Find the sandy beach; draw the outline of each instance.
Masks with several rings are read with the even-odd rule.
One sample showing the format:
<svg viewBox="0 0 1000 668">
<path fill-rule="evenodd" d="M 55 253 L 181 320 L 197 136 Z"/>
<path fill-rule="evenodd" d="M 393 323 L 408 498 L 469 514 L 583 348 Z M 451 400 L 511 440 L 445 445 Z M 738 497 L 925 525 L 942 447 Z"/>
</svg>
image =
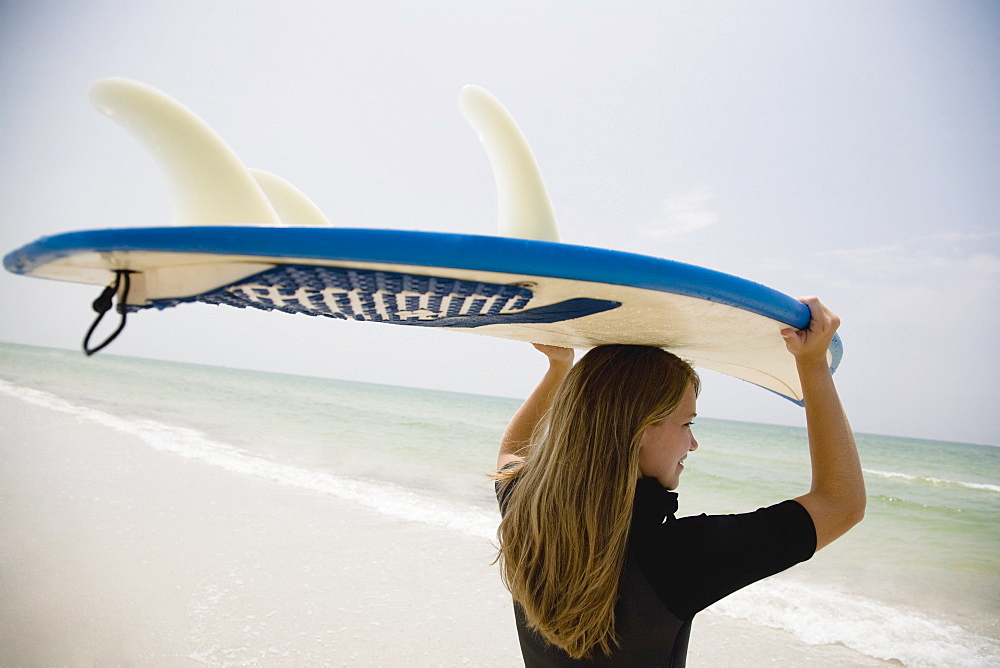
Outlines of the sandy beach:
<svg viewBox="0 0 1000 668">
<path fill-rule="evenodd" d="M 0 666 L 188 666 L 459 665 L 512 666 L 521 665 L 509 599 L 491 562 L 493 550 L 489 542 L 425 524 L 400 521 L 328 495 L 292 488 L 153 449 L 131 435 L 0 394 Z M 689 657 L 690 666 L 887 666 L 841 646 L 806 646 L 788 633 L 706 613 L 696 619 Z"/>
</svg>

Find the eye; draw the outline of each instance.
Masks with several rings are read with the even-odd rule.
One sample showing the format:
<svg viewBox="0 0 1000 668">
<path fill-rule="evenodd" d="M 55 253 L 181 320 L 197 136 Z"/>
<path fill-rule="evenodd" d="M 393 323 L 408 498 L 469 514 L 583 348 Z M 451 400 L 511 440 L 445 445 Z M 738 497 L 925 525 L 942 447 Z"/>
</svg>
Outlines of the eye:
<svg viewBox="0 0 1000 668">
<path fill-rule="evenodd" d="M 689 428 L 693 427 L 695 423 L 692 421 L 693 422 L 689 422 L 682 426 Z"/>
</svg>

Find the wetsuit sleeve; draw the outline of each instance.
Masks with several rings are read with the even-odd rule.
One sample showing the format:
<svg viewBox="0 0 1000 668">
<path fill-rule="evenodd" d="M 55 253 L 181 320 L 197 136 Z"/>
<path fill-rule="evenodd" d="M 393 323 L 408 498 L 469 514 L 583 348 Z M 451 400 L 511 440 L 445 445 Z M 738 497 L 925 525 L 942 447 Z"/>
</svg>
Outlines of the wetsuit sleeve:
<svg viewBox="0 0 1000 668">
<path fill-rule="evenodd" d="M 680 619 L 690 619 L 696 613 L 737 590 L 810 558 L 816 550 L 816 536 L 814 524 L 806 509 L 794 500 L 745 514 L 709 516 L 705 515 L 668 520 L 647 536 L 639 557 L 642 570 L 667 608 Z"/>
<path fill-rule="evenodd" d="M 499 480 L 495 482 L 495 491 L 501 511 L 501 515 L 505 514 L 508 499 L 518 478 L 508 478 L 504 480 Z M 507 471 L 516 468 L 517 462 L 511 462 L 502 468 L 501 471 Z"/>
</svg>

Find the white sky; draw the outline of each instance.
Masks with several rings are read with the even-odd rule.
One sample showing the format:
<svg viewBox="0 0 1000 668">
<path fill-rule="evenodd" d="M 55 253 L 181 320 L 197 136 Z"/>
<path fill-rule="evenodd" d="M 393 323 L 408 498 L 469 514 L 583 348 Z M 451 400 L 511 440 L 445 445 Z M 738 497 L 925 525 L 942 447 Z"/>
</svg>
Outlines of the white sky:
<svg viewBox="0 0 1000 668">
<path fill-rule="evenodd" d="M 495 187 L 485 153 L 457 110 L 456 95 L 465 83 L 479 83 L 500 98 L 517 119 L 540 163 L 566 242 L 642 252 L 734 273 L 794 295 L 817 294 L 843 317 L 844 360 L 836 378 L 857 431 L 1000 444 L 999 357 L 992 336 L 1000 321 L 1000 3 L 990 1 L 776 2 L 283 2 L 6 0 L 0 6 L 0 251 L 4 254 L 43 235 L 88 228 L 166 225 L 171 219 L 169 192 L 154 162 L 134 139 L 89 106 L 89 86 L 105 76 L 126 76 L 157 87 L 191 108 L 220 133 L 248 165 L 277 173 L 303 189 L 337 225 L 492 234 L 495 230 Z M 525 396 L 545 365 L 528 345 L 451 333 L 193 305 L 135 316 L 111 353 L 508 396 Z M 0 272 L 0 340 L 75 349 L 90 321 L 94 287 L 35 280 Z M 753 386 L 707 372 L 699 412 L 711 417 L 802 425 L 802 409 Z"/>
</svg>

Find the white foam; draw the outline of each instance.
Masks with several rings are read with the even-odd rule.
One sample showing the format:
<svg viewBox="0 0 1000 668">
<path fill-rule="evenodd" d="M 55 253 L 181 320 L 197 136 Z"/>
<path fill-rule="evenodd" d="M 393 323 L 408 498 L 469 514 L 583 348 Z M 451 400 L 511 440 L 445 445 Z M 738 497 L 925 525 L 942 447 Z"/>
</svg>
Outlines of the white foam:
<svg viewBox="0 0 1000 668">
<path fill-rule="evenodd" d="M 393 518 L 443 527 L 474 537 L 495 538 L 498 517 L 474 507 L 448 502 L 388 483 L 348 478 L 318 471 L 312 471 L 254 456 L 236 448 L 210 439 L 196 430 L 166 425 L 152 420 L 124 418 L 71 402 L 48 392 L 16 385 L 0 379 L 0 392 L 38 406 L 80 418 L 136 437 L 152 448 L 202 462 L 231 472 L 254 476 L 280 484 L 330 495 L 353 502 Z"/>
<path fill-rule="evenodd" d="M 838 643 L 872 657 L 889 661 L 895 660 L 912 667 L 948 666 L 955 668 L 973 668 L 1000 665 L 1000 643 L 969 632 L 955 625 L 857 596 L 776 578 L 772 578 L 755 584 L 731 595 L 711 607 L 712 612 L 791 632 L 805 643 L 814 645 Z"/>
<path fill-rule="evenodd" d="M 899 479 L 917 482 L 926 482 L 934 484 L 953 485 L 971 489 L 1000 493 L 1000 486 L 984 483 L 976 483 L 943 479 L 927 476 L 920 476 L 896 472 L 890 472 L 868 469 L 863 469 L 864 473 L 875 476 L 890 479 Z"/>
</svg>

